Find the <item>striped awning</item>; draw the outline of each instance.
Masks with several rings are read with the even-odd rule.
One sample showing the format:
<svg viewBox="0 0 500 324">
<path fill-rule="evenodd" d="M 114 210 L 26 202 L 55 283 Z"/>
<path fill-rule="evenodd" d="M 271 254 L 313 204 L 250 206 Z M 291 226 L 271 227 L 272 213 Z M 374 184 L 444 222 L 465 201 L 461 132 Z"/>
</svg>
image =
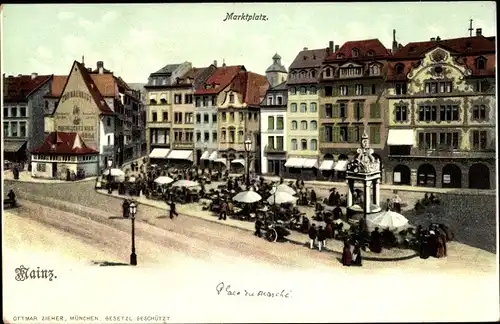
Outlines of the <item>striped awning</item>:
<svg viewBox="0 0 500 324">
<path fill-rule="evenodd" d="M 217 158 L 217 151 L 213 151 L 210 155 L 208 159 L 211 161 L 215 161 Z"/>
<path fill-rule="evenodd" d="M 290 168 L 302 168 L 306 160 L 305 158 L 290 158 L 286 161 L 285 166 L 285 167 Z"/>
<path fill-rule="evenodd" d="M 302 167 L 305 168 L 318 168 L 318 163 L 317 159 L 305 159 L 305 161 Z"/>
<path fill-rule="evenodd" d="M 164 159 L 166 159 L 169 153 L 170 153 L 170 149 L 156 148 L 154 148 L 149 155 L 149 158 Z"/>
<path fill-rule="evenodd" d="M 207 151 L 205 151 L 202 155 L 200 159 L 203 160 L 208 160 L 209 158 L 210 153 Z"/>
<path fill-rule="evenodd" d="M 335 162 L 332 160 L 324 160 L 321 164 L 319 168 L 321 170 L 333 170 Z"/>
<path fill-rule="evenodd" d="M 346 171 L 347 169 L 347 165 L 348 161 L 346 160 L 339 160 L 335 165 L 334 170 L 339 171 Z"/>
<path fill-rule="evenodd" d="M 189 150 L 172 150 L 170 154 L 169 154 L 167 158 L 169 159 L 182 160 L 188 160 L 192 161 L 193 152 Z"/>
</svg>

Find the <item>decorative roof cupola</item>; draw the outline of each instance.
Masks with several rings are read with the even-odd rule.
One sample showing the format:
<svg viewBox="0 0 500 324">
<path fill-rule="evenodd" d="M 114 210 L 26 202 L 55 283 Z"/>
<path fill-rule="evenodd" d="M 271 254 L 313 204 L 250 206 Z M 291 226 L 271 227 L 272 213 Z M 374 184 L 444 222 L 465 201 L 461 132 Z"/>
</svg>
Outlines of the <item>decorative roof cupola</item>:
<svg viewBox="0 0 500 324">
<path fill-rule="evenodd" d="M 281 61 L 281 57 L 280 55 L 276 53 L 272 58 L 273 62 L 273 64 L 266 69 L 266 76 L 271 87 L 274 87 L 286 81 L 287 79 L 287 69 L 282 65 Z"/>
</svg>

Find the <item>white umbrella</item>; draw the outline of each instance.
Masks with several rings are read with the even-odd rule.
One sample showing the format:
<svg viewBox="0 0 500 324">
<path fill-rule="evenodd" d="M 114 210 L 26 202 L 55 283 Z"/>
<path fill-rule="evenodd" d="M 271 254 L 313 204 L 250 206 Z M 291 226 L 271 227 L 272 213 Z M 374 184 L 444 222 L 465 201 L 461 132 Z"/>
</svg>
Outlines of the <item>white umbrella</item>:
<svg viewBox="0 0 500 324">
<path fill-rule="evenodd" d="M 277 191 L 266 200 L 271 204 L 276 204 L 291 203 L 295 203 L 298 198 L 293 196 L 286 192 L 281 191 Z"/>
<path fill-rule="evenodd" d="M 195 187 L 200 185 L 197 182 L 189 180 L 178 180 L 171 185 L 174 187 Z"/>
<path fill-rule="evenodd" d="M 154 180 L 154 182 L 161 185 L 168 184 L 173 182 L 175 181 L 171 178 L 167 176 L 160 176 Z"/>
<path fill-rule="evenodd" d="M 408 220 L 402 215 L 396 212 L 390 210 L 381 213 L 373 214 L 367 216 L 367 225 L 371 227 L 378 227 L 382 229 L 390 228 L 388 230 L 396 230 L 404 228 L 408 225 Z"/>
<path fill-rule="evenodd" d="M 292 188 L 286 184 L 281 184 L 276 187 L 273 187 L 272 191 L 271 189 L 271 194 L 273 194 L 277 191 L 281 192 L 285 192 L 291 195 L 295 195 L 296 193 L 296 191 Z"/>
<path fill-rule="evenodd" d="M 111 172 L 111 176 L 125 176 L 125 173 L 120 169 L 114 168 L 110 168 L 112 169 L 108 169 L 104 170 L 103 175 L 109 175 Z"/>
<path fill-rule="evenodd" d="M 257 192 L 253 191 L 245 191 L 239 193 L 233 197 L 233 200 L 238 202 L 247 203 L 253 203 L 261 200 L 262 198 Z"/>
</svg>

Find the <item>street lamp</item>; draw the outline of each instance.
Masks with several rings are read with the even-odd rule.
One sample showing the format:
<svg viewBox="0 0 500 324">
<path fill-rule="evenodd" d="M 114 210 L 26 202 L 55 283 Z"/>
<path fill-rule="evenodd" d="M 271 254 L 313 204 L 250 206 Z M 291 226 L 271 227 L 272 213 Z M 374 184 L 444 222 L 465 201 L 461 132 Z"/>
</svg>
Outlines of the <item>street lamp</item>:
<svg viewBox="0 0 500 324">
<path fill-rule="evenodd" d="M 107 178 L 108 193 L 112 194 L 112 181 L 111 168 L 113 163 L 112 159 L 111 159 L 107 160 L 108 173 Z"/>
<path fill-rule="evenodd" d="M 130 265 L 137 265 L 137 256 L 135 250 L 135 216 L 137 212 L 137 207 L 136 202 L 132 201 L 129 206 L 129 210 L 132 223 L 132 234 L 131 232 L 132 238 L 132 251 L 130 257 Z"/>
<path fill-rule="evenodd" d="M 250 151 L 252 148 L 252 141 L 250 137 L 248 136 L 246 140 L 244 142 L 244 146 L 246 153 L 246 181 L 247 191 L 250 186 L 250 180 L 249 157 Z"/>
<path fill-rule="evenodd" d="M 274 220 L 273 218 L 274 223 L 276 223 L 277 213 L 276 199 L 276 195 L 278 190 L 278 186 L 276 183 L 273 185 L 274 197 L 274 202 L 273 206 L 274 210 Z"/>
</svg>

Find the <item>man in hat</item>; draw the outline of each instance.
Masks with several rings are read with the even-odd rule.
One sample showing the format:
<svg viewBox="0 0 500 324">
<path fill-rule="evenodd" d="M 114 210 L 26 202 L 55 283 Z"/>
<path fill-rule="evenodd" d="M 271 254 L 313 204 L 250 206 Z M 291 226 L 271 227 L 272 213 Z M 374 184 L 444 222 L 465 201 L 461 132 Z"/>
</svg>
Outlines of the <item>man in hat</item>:
<svg viewBox="0 0 500 324">
<path fill-rule="evenodd" d="M 317 238 L 318 238 L 318 249 L 320 253 L 322 251 L 322 247 L 326 247 L 326 233 L 325 228 L 324 230 L 322 226 L 319 226 Z"/>
<path fill-rule="evenodd" d="M 312 224 L 309 230 L 308 235 L 310 239 L 310 248 L 312 249 L 314 248 L 314 244 L 317 237 L 317 230 L 315 226 L 315 224 Z"/>
</svg>

